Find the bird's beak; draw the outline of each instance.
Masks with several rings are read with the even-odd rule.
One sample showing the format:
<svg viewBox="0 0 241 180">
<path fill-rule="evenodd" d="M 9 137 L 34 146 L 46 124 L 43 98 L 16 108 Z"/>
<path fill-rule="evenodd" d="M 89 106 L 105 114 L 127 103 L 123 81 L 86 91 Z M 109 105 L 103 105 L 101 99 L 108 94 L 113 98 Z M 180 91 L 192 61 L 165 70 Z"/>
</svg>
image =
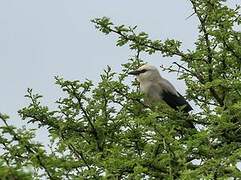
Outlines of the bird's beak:
<svg viewBox="0 0 241 180">
<path fill-rule="evenodd" d="M 134 71 L 132 71 L 127 74 L 131 75 L 139 75 L 140 73 L 140 71 L 136 70 Z"/>
</svg>

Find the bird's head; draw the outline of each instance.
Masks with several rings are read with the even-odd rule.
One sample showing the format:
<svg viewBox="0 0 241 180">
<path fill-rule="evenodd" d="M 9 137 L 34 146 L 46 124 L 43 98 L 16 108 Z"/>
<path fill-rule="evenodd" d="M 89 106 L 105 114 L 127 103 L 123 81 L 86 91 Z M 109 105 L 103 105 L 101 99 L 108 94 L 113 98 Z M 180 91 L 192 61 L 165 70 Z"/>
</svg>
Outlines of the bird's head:
<svg viewBox="0 0 241 180">
<path fill-rule="evenodd" d="M 147 81 L 153 81 L 158 80 L 159 77 L 160 79 L 160 74 L 158 70 L 155 66 L 148 64 L 146 64 L 140 67 L 136 70 L 130 72 L 127 74 L 134 75 L 136 76 L 138 81 L 140 82 Z"/>
</svg>

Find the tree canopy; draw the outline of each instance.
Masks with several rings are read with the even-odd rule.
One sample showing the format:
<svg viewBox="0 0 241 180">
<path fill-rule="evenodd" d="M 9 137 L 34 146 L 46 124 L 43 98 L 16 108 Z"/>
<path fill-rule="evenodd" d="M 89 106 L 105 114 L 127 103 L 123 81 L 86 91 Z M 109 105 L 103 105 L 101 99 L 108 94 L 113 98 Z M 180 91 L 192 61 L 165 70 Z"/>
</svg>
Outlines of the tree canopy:
<svg viewBox="0 0 241 180">
<path fill-rule="evenodd" d="M 199 35 L 195 42 L 194 49 L 181 50 L 181 42 L 173 39 L 161 40 L 151 40 L 147 33 L 139 31 L 137 27 L 122 25 L 115 25 L 110 19 L 105 17 L 93 19 L 92 21 L 97 29 L 107 35 L 116 34 L 118 38 L 117 47 L 126 45 L 137 54 L 126 63 L 122 65 L 122 73 L 116 73 L 108 66 L 100 76 L 100 83 L 94 84 L 90 79 L 83 82 L 76 80 L 66 80 L 61 77 L 55 77 L 56 83 L 65 94 L 56 101 L 57 109 L 51 109 L 41 103 L 42 96 L 29 89 L 25 97 L 29 99 L 29 105 L 18 111 L 22 120 L 36 125 L 40 128 L 46 128 L 49 134 L 48 151 L 44 144 L 33 140 L 36 134 L 36 129 L 20 128 L 9 124 L 7 115 L 1 113 L 0 142 L 1 151 L 0 164 L 0 175 L 4 179 L 40 179 L 44 177 L 54 179 L 214 179 L 241 178 L 241 172 L 238 166 L 241 156 L 241 32 L 237 30 L 241 22 L 240 7 L 230 8 L 221 0 L 189 0 L 193 8 L 193 15 L 199 19 Z M 138 83 L 134 80 L 131 84 L 127 84 L 127 73 L 145 63 L 140 58 L 140 53 L 146 53 L 151 54 L 158 53 L 168 57 L 177 56 L 181 60 L 168 67 L 162 69 L 171 72 L 178 72 L 178 77 L 186 82 L 187 90 L 186 98 L 195 102 L 195 109 L 199 109 L 187 117 L 180 111 L 176 111 L 162 104 L 158 104 L 152 107 L 147 107 L 143 102 L 143 95 L 139 91 Z M 188 120 L 195 123 L 198 131 L 194 131 L 182 125 Z"/>
</svg>

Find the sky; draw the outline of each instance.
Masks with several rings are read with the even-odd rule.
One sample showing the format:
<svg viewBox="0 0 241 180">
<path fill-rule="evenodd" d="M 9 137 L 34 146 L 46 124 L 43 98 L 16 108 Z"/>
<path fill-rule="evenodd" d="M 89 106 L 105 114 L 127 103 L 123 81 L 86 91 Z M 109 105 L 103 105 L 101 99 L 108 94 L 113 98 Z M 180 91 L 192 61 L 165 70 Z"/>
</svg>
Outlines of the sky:
<svg viewBox="0 0 241 180">
<path fill-rule="evenodd" d="M 0 99 L 0 112 L 9 114 L 14 124 L 20 124 L 20 120 L 16 111 L 29 104 L 25 97 L 27 88 L 31 88 L 36 92 L 44 96 L 43 102 L 47 105 L 52 106 L 59 97 L 61 93 L 60 89 L 54 84 L 54 76 L 58 75 L 69 80 L 81 80 L 88 79 L 98 82 L 100 74 L 108 64 L 117 72 L 121 72 L 121 64 L 125 63 L 135 54 L 127 48 L 129 47 L 116 47 L 115 42 L 117 36 L 114 35 L 106 36 L 98 31 L 90 21 L 92 18 L 107 16 L 116 24 L 123 24 L 133 26 L 137 25 L 139 30 L 148 33 L 152 39 L 175 39 L 183 42 L 182 50 L 194 48 L 194 42 L 198 35 L 197 26 L 198 22 L 195 16 L 185 19 L 194 12 L 188 0 L 170 0 L 166 1 L 154 0 L 149 1 L 131 0 L 112 1 L 110 0 L 91 0 L 87 1 L 73 0 L 0 0 L 0 80 L 1 84 Z M 142 55 L 141 58 L 145 61 L 156 66 L 167 65 L 179 60 L 177 57 L 167 58 L 163 58 L 161 54 L 154 55 Z M 185 95 L 185 84 L 181 81 L 177 80 L 177 75 L 164 72 L 160 74 L 170 80 L 181 93 Z"/>
</svg>

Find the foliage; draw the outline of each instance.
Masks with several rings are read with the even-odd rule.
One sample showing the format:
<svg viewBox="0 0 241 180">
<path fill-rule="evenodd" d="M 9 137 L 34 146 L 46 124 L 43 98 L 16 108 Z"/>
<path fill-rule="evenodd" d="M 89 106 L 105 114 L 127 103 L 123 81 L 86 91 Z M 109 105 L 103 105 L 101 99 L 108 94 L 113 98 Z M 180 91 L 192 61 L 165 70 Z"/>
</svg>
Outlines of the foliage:
<svg viewBox="0 0 241 180">
<path fill-rule="evenodd" d="M 30 175 L 32 174 L 23 172 L 22 171 L 17 169 L 11 168 L 4 166 L 2 162 L 1 163 L 0 170 L 0 174 L 1 180 L 12 180 L 19 179 L 30 180 L 32 176 Z"/>
<path fill-rule="evenodd" d="M 241 33 L 234 28 L 241 23 L 238 5 L 235 10 L 228 8 L 222 0 L 190 0 L 195 14 L 199 21 L 199 36 L 195 43 L 195 50 L 180 51 L 181 41 L 169 39 L 164 41 L 158 40 L 151 40 L 146 33 L 137 31 L 137 27 L 128 27 L 124 25 L 116 26 L 109 19 L 105 17 L 92 20 L 98 30 L 106 34 L 114 33 L 118 35 L 117 46 L 127 45 L 137 52 L 137 56 L 124 65 L 121 74 L 114 73 L 109 66 L 100 76 L 100 81 L 96 86 L 89 80 L 82 82 L 77 80 L 69 81 L 59 77 L 55 77 L 56 83 L 63 91 L 65 95 L 56 101 L 58 108 L 52 111 L 46 106 L 42 105 L 41 100 L 42 96 L 34 93 L 29 88 L 26 97 L 30 100 L 30 104 L 19 111 L 20 117 L 30 123 L 37 124 L 39 128 L 46 128 L 49 134 L 48 151 L 43 144 L 38 143 L 33 140 L 36 133 L 35 129 L 18 128 L 8 124 L 8 116 L 1 114 L 2 125 L 0 129 L 0 142 L 2 149 L 0 175 L 11 172 L 25 179 L 30 175 L 24 170 L 28 169 L 34 179 L 40 179 L 46 176 L 50 179 L 216 179 L 241 178 L 241 171 L 236 167 L 241 157 L 241 112 L 241 72 Z M 139 58 L 140 52 L 152 54 L 161 52 L 164 56 L 178 56 L 183 64 L 175 62 L 175 66 L 171 66 L 163 69 L 173 72 L 179 72 L 179 78 L 185 80 L 187 87 L 187 97 L 195 102 L 200 111 L 187 116 L 161 104 L 151 107 L 146 107 L 142 100 L 143 95 L 138 92 L 138 84 L 133 80 L 131 88 L 126 82 L 127 73 L 131 70 L 135 69 L 143 63 Z M 184 127 L 187 121 L 194 121 L 201 128 L 198 132 Z"/>
</svg>

